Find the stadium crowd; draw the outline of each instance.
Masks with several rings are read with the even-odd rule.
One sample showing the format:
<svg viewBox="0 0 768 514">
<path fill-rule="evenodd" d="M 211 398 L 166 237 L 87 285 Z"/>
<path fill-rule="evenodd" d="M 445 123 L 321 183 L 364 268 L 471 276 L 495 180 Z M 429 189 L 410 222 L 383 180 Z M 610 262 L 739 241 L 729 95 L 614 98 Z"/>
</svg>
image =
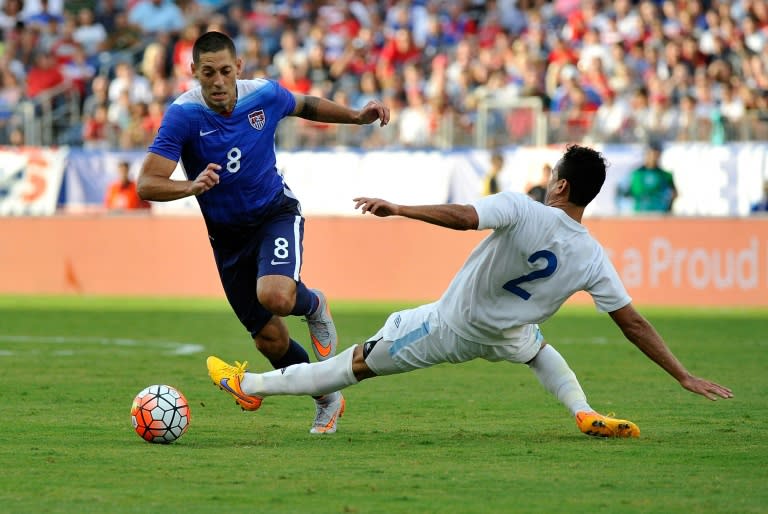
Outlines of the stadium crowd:
<svg viewBox="0 0 768 514">
<path fill-rule="evenodd" d="M 374 97 L 383 99 L 392 109 L 394 130 L 339 133 L 340 128 L 296 120 L 291 130 L 292 143 L 304 147 L 344 143 L 366 146 L 444 147 L 470 142 L 482 104 L 509 105 L 522 98 L 539 98 L 549 119 L 549 136 L 557 141 L 639 142 L 659 138 L 669 141 L 706 140 L 716 144 L 731 139 L 762 139 L 768 132 L 768 18 L 768 2 L 761 0 L 639 0 L 409 0 L 303 1 L 145 0 L 1 0 L 0 143 L 25 144 L 17 108 L 24 99 L 56 106 L 65 98 L 78 98 L 80 123 L 68 123 L 58 129 L 57 142 L 93 148 L 144 149 L 153 138 L 167 103 L 196 84 L 190 72 L 192 42 L 204 31 L 219 30 L 232 36 L 244 61 L 243 78 L 274 78 L 290 90 L 326 97 L 358 108 Z M 486 121 L 490 132 L 512 142 L 524 138 L 534 123 L 529 110 L 502 108 Z"/>
</svg>

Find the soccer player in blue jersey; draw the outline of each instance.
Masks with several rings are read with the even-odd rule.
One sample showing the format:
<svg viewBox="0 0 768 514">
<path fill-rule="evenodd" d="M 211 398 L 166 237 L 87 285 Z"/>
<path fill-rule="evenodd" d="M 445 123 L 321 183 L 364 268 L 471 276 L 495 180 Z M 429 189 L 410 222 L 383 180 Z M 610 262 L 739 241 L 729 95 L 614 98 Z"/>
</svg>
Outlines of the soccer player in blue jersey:
<svg viewBox="0 0 768 514">
<path fill-rule="evenodd" d="M 309 361 L 309 356 L 302 346 L 290 338 L 282 317 L 290 315 L 306 316 L 314 352 L 319 361 L 335 356 L 337 337 L 326 299 L 320 291 L 307 288 L 300 278 L 304 221 L 298 201 L 277 171 L 274 141 L 276 128 L 282 117 L 293 116 L 326 123 L 369 124 L 378 120 L 383 127 L 390 121 L 389 109 L 378 101 L 371 101 L 360 110 L 353 110 L 325 99 L 292 93 L 269 79 L 237 80 L 243 65 L 230 38 L 220 32 L 208 32 L 199 37 L 193 47 L 192 71 L 200 85 L 177 98 L 165 113 L 160 129 L 146 156 L 138 180 L 138 192 L 143 200 L 169 201 L 194 195 L 198 201 L 206 224 L 216 263 L 227 298 L 240 321 L 250 333 L 258 349 L 277 369 Z M 337 391 L 316 397 L 316 416 L 310 433 L 333 433 L 345 406 L 343 395 Z M 253 411 L 262 403 L 241 392 L 238 384 L 217 384 L 231 394 L 243 409 Z M 174 180 L 170 178 L 180 160 L 188 180 Z"/>
</svg>

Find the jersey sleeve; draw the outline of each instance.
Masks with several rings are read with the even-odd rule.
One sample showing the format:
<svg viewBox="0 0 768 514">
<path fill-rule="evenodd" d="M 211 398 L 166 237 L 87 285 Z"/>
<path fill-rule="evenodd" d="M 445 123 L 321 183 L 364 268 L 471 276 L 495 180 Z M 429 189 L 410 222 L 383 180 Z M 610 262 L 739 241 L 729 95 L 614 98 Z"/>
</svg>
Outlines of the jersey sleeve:
<svg viewBox="0 0 768 514">
<path fill-rule="evenodd" d="M 496 229 L 505 226 L 513 226 L 521 217 L 521 213 L 527 206 L 526 202 L 530 201 L 527 196 L 520 193 L 512 192 L 502 192 L 475 200 L 471 205 L 475 208 L 478 214 L 478 230 L 489 229 Z"/>
<path fill-rule="evenodd" d="M 612 312 L 621 308 L 629 304 L 632 300 L 625 288 L 615 268 L 605 252 L 601 250 L 601 255 L 591 281 L 586 288 L 587 292 L 591 295 L 598 311 L 605 312 Z"/>
<path fill-rule="evenodd" d="M 296 106 L 296 101 L 293 93 L 288 90 L 275 81 L 271 81 L 274 88 L 277 101 L 277 105 L 283 105 L 283 111 L 280 116 L 284 117 L 289 116 L 294 110 Z"/>
<path fill-rule="evenodd" d="M 149 146 L 148 151 L 169 159 L 173 161 L 179 161 L 183 145 L 187 137 L 191 125 L 185 113 L 185 109 L 180 104 L 172 104 L 167 110 L 164 116 L 157 134 L 152 144 Z"/>
</svg>

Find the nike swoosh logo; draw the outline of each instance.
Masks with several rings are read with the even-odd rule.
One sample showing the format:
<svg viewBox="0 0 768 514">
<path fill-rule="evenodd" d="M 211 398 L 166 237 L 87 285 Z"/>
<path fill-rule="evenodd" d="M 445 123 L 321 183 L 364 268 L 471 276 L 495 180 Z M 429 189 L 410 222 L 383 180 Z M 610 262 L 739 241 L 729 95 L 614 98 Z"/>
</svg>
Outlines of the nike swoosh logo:
<svg viewBox="0 0 768 514">
<path fill-rule="evenodd" d="M 324 358 L 330 355 L 332 349 L 332 345 L 323 346 L 317 338 L 313 335 L 311 335 L 311 339 L 312 343 L 316 350 L 319 355 Z"/>
<path fill-rule="evenodd" d="M 269 263 L 272 265 L 276 265 L 289 264 L 289 262 L 287 261 L 277 261 L 273 260 Z"/>
<path fill-rule="evenodd" d="M 214 129 L 209 131 L 204 131 L 201 129 L 199 133 L 200 136 L 202 137 L 210 134 L 214 132 L 218 131 L 218 129 Z"/>
<path fill-rule="evenodd" d="M 231 393 L 240 398 L 248 402 L 250 402 L 249 398 L 241 394 L 237 391 L 231 388 L 228 383 L 230 379 L 226 378 L 222 378 L 220 382 L 221 386 Z"/>
</svg>

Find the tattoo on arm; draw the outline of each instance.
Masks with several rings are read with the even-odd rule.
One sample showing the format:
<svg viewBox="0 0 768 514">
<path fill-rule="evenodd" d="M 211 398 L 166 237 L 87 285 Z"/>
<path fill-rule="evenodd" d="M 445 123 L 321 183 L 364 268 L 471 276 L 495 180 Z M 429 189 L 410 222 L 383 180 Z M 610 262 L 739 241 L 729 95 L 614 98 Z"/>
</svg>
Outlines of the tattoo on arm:
<svg viewBox="0 0 768 514">
<path fill-rule="evenodd" d="M 310 120 L 317 121 L 318 107 L 320 99 L 316 97 L 308 96 L 304 96 L 304 104 L 301 110 L 298 114 L 299 117 Z"/>
</svg>

